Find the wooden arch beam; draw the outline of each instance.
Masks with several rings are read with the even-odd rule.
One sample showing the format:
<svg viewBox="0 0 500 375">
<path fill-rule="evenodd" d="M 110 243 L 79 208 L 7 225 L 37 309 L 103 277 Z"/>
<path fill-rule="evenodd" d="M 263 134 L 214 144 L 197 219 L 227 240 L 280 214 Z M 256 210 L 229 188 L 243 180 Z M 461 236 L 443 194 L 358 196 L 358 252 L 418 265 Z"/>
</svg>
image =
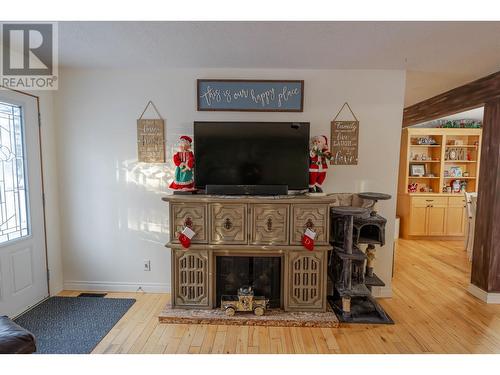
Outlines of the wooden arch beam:
<svg viewBox="0 0 500 375">
<path fill-rule="evenodd" d="M 483 106 L 488 102 L 500 97 L 500 71 L 469 83 L 405 108 L 403 114 L 403 128 L 420 123 L 433 120 L 448 115 L 464 111 Z"/>
</svg>

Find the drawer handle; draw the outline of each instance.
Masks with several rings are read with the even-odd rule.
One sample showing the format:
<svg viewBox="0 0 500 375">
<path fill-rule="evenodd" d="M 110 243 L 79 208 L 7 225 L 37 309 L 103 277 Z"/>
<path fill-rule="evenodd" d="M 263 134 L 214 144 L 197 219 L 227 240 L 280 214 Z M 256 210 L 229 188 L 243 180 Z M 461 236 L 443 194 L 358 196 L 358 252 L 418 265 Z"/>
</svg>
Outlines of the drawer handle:
<svg viewBox="0 0 500 375">
<path fill-rule="evenodd" d="M 426 199 L 427 202 L 431 202 L 435 200 L 432 199 Z"/>
<path fill-rule="evenodd" d="M 191 218 L 189 217 L 187 217 L 184 222 L 184 226 L 190 228 L 192 228 L 193 224 L 193 222 Z"/>
<path fill-rule="evenodd" d="M 226 218 L 223 225 L 226 230 L 230 230 L 233 226 L 232 222 L 231 222 L 230 218 Z"/>
<path fill-rule="evenodd" d="M 309 229 L 313 229 L 314 228 L 314 224 L 312 220 L 309 218 L 306 222 L 305 227 Z"/>
<path fill-rule="evenodd" d="M 273 221 L 272 223 L 272 218 L 270 217 L 268 217 L 266 224 L 267 225 L 267 229 L 268 231 L 272 231 Z"/>
</svg>

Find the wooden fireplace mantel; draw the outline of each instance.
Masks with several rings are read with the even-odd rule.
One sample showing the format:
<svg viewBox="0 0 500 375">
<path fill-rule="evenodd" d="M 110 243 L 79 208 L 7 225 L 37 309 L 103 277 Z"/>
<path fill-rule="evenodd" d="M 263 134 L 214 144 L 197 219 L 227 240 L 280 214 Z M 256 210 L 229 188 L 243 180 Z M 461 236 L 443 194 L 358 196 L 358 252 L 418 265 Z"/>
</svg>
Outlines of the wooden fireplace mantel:
<svg viewBox="0 0 500 375">
<path fill-rule="evenodd" d="M 281 256 L 281 294 L 282 308 L 287 311 L 326 311 L 327 259 L 328 250 L 332 249 L 329 243 L 329 207 L 337 198 L 330 196 L 317 197 L 309 196 L 284 196 L 280 197 L 185 195 L 171 195 L 161 199 L 169 203 L 169 225 L 171 240 L 165 246 L 171 248 L 172 282 L 172 307 L 210 309 L 216 307 L 215 293 L 216 273 L 215 260 L 217 256 Z M 315 246 L 313 251 L 306 250 L 301 244 L 301 239 L 306 228 L 312 228 L 316 233 Z M 178 233 L 188 226 L 196 233 L 188 250 L 184 249 L 178 239 Z"/>
</svg>

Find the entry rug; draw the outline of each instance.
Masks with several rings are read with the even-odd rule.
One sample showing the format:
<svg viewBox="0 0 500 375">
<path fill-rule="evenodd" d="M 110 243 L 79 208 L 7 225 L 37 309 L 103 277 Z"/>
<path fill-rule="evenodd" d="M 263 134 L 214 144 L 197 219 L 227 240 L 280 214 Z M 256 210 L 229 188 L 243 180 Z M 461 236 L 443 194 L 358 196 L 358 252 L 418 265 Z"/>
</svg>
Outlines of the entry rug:
<svg viewBox="0 0 500 375">
<path fill-rule="evenodd" d="M 280 309 L 268 309 L 263 316 L 257 316 L 250 312 L 238 312 L 233 316 L 227 316 L 220 308 L 204 310 L 173 308 L 169 305 L 162 310 L 159 316 L 160 323 L 183 324 L 204 324 L 227 325 L 269 326 L 290 327 L 311 327 L 334 328 L 339 326 L 339 321 L 329 305 L 327 312 L 286 312 Z"/>
<path fill-rule="evenodd" d="M 135 302 L 135 299 L 104 298 L 94 297 L 79 298 L 75 297 L 52 297 L 15 319 L 16 323 L 33 333 L 36 339 L 37 353 L 44 354 L 87 354 L 91 352 Z"/>
</svg>

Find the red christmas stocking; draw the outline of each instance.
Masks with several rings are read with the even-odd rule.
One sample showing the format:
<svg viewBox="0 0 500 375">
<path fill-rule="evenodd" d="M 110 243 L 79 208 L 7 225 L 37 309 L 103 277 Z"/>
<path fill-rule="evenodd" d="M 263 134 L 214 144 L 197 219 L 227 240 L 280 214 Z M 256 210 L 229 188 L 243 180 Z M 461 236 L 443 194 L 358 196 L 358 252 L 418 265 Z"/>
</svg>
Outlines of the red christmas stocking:
<svg viewBox="0 0 500 375">
<path fill-rule="evenodd" d="M 191 229 L 189 227 L 185 227 L 179 234 L 179 240 L 184 248 L 189 248 L 191 244 L 191 240 L 195 234 L 195 232 Z"/>
<path fill-rule="evenodd" d="M 317 233 L 308 228 L 302 237 L 302 244 L 307 250 L 312 251 L 314 248 L 314 241 L 316 234 Z"/>
</svg>

